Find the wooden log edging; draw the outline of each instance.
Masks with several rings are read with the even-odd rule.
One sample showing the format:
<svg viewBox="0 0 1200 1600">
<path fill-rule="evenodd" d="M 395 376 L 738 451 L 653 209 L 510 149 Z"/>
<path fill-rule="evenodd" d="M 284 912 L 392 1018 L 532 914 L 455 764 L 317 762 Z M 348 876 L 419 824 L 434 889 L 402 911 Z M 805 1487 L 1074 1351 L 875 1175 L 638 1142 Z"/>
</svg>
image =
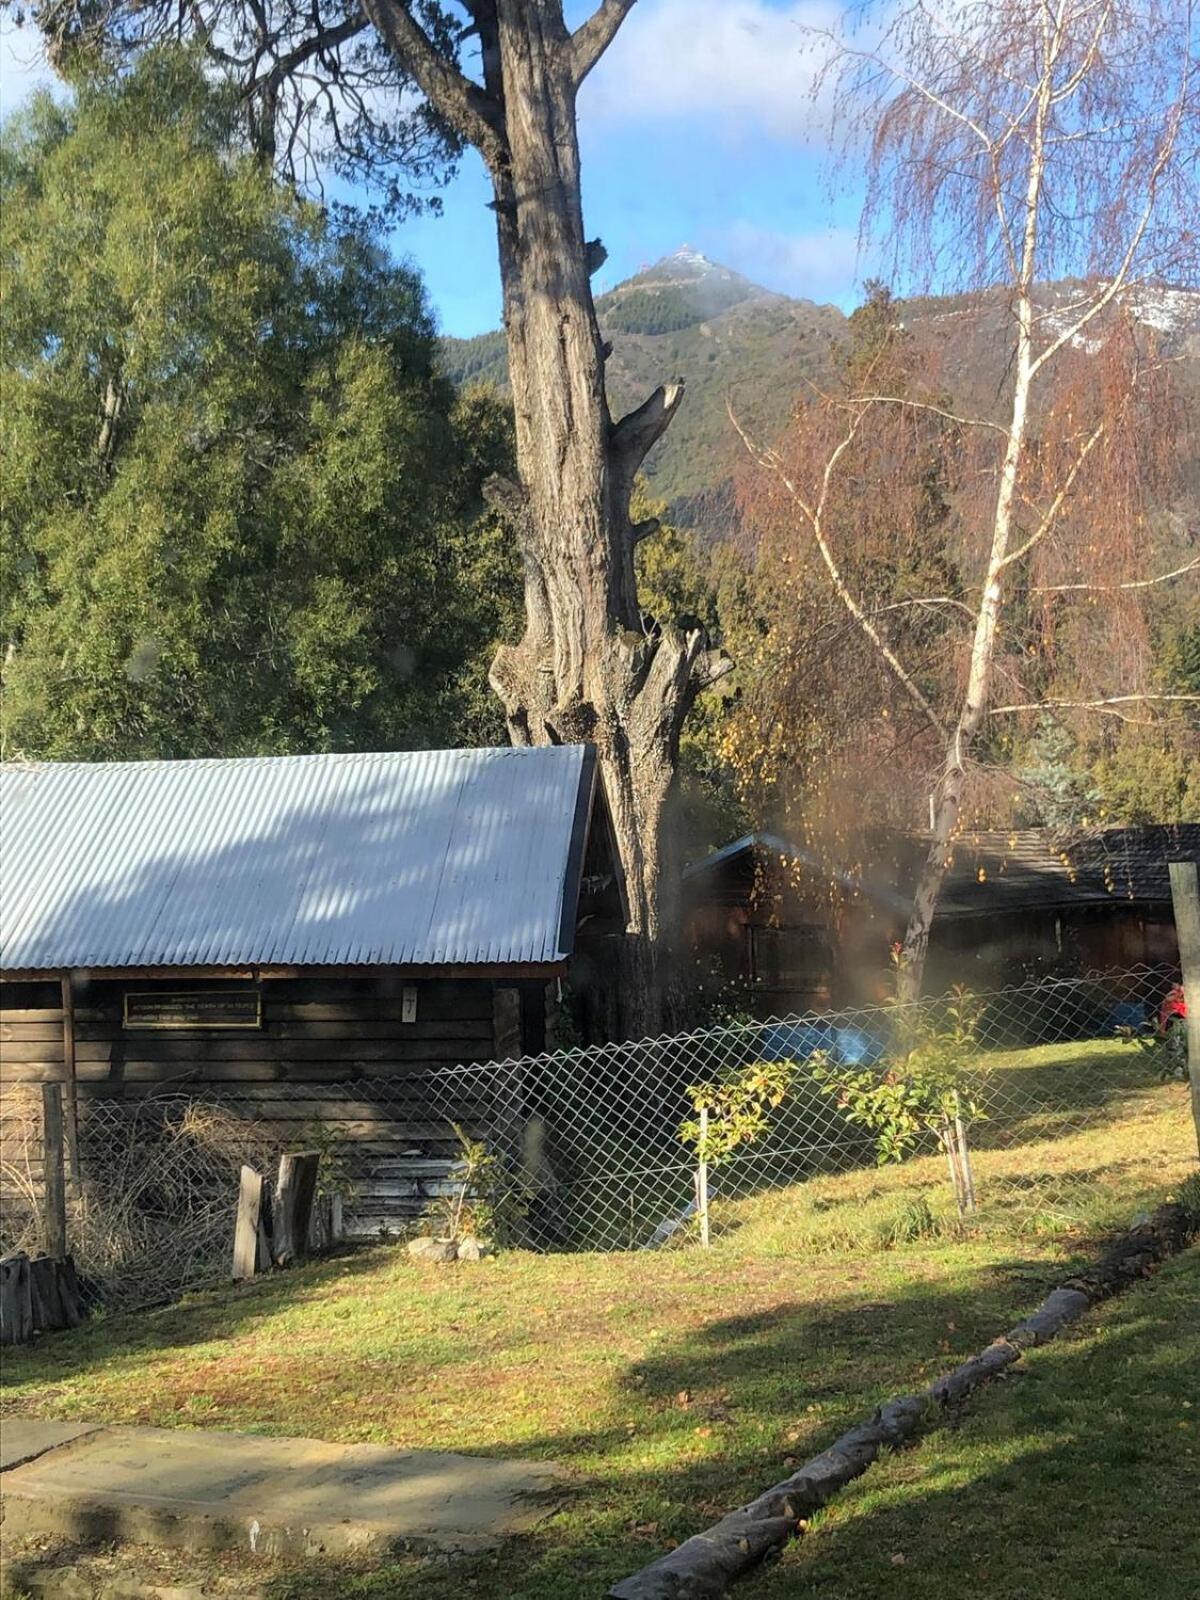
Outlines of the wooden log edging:
<svg viewBox="0 0 1200 1600">
<path fill-rule="evenodd" d="M 1200 1228 L 1200 1219 L 1179 1205 L 1167 1205 L 1112 1243 L 1095 1265 L 1052 1291 L 1031 1315 L 975 1356 L 933 1382 L 921 1393 L 897 1397 L 878 1409 L 870 1419 L 848 1430 L 830 1447 L 749 1503 L 608 1590 L 609 1600 L 709 1600 L 722 1594 L 730 1583 L 786 1544 L 800 1529 L 798 1525 L 873 1464 L 884 1449 L 899 1446 L 932 1426 L 943 1411 L 1020 1360 L 1025 1350 L 1049 1342 L 1095 1304 L 1123 1290 L 1189 1243 Z"/>
</svg>

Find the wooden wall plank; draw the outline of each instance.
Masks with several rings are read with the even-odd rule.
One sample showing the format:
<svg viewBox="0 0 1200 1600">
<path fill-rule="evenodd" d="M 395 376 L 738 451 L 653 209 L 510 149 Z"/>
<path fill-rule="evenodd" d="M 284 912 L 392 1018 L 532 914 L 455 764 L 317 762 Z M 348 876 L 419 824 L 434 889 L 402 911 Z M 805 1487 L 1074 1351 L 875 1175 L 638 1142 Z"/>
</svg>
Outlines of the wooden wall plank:
<svg viewBox="0 0 1200 1600">
<path fill-rule="evenodd" d="M 147 1030 L 129 1034 L 121 1040 L 79 1040 L 75 1053 L 80 1070 L 89 1062 L 109 1062 L 117 1052 L 130 1060 L 167 1063 L 245 1062 L 283 1060 L 446 1063 L 487 1060 L 492 1053 L 488 1039 L 434 1039 L 290 1038 L 285 1040 L 257 1034 L 233 1037 L 220 1033 L 199 1037 L 179 1038 L 172 1033 Z M 48 1041 L 13 1041 L 0 1046 L 0 1059 L 9 1063 L 54 1061 L 62 1058 L 51 1050 Z"/>
</svg>

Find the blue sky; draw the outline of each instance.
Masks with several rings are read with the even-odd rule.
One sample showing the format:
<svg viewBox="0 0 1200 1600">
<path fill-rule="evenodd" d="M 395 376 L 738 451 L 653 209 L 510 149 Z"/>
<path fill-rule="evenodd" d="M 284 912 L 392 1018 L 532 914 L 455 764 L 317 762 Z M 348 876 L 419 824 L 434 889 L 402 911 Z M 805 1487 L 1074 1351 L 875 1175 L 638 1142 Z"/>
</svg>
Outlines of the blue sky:
<svg viewBox="0 0 1200 1600">
<path fill-rule="evenodd" d="M 604 239 L 610 258 L 594 282 L 600 291 L 685 243 L 777 291 L 851 307 L 865 272 L 856 248 L 859 197 L 848 184 L 831 193 L 826 158 L 829 135 L 826 107 L 811 92 L 816 54 L 803 26 L 831 26 L 840 8 L 829 0 L 639 0 L 616 42 L 580 93 L 580 125 L 588 232 Z M 467 336 L 499 325 L 499 291 L 489 187 L 477 158 L 468 155 L 461 176 L 444 193 L 444 216 L 410 221 L 396 229 L 392 246 L 420 266 L 444 331 Z M 0 105 L 6 113 L 47 76 L 30 33 L 14 33 L 6 19 L 0 46 Z M 568 20 L 576 24 L 590 7 L 568 0 Z"/>
</svg>

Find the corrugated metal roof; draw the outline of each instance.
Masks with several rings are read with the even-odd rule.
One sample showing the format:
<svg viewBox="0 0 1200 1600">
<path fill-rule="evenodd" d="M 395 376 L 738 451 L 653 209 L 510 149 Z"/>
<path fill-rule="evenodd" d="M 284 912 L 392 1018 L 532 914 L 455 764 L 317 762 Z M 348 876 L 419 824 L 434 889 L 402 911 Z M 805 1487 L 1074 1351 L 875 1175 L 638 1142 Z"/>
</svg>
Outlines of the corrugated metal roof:
<svg viewBox="0 0 1200 1600">
<path fill-rule="evenodd" d="M 1050 910 L 1120 902 L 1146 904 L 1171 902 L 1168 861 L 1200 858 L 1200 824 L 1157 824 L 1143 826 L 1064 830 L 967 831 L 952 845 L 951 860 L 939 904 L 939 915 L 989 915 L 1004 911 Z"/>
<path fill-rule="evenodd" d="M 18 764 L 0 769 L 0 967 L 7 971 L 100 967 L 543 963 L 569 955 L 595 758 L 587 746 L 92 764 Z"/>
<path fill-rule="evenodd" d="M 1171 901 L 1167 861 L 1200 859 L 1200 824 L 1157 824 L 1144 826 L 1064 830 L 1030 829 L 970 831 L 954 839 L 937 907 L 937 918 L 991 915 L 1008 911 L 1051 910 L 1122 902 L 1152 904 Z M 819 876 L 832 878 L 887 909 L 906 916 L 919 867 L 928 846 L 925 836 L 916 834 L 880 835 L 871 861 L 851 873 L 843 872 L 808 849 L 771 834 L 753 832 L 685 868 L 684 879 L 697 879 L 746 855 L 783 855 L 814 869 Z"/>
</svg>

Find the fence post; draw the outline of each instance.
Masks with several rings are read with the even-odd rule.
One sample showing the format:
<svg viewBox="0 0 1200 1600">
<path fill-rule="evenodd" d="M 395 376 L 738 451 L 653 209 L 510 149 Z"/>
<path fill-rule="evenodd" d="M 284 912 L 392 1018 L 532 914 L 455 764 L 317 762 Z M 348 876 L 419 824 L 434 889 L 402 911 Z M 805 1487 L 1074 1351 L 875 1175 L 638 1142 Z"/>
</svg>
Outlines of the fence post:
<svg viewBox="0 0 1200 1600">
<path fill-rule="evenodd" d="M 261 1265 L 269 1263 L 269 1251 L 263 1261 L 264 1253 L 260 1246 L 260 1230 L 264 1190 L 263 1176 L 247 1165 L 242 1165 L 240 1173 L 239 1194 L 233 1250 L 232 1278 L 236 1281 L 252 1278 Z"/>
<path fill-rule="evenodd" d="M 67 973 L 61 978 L 61 1001 L 63 1025 L 64 1087 L 67 1131 L 67 1152 L 70 1176 L 73 1188 L 78 1196 L 81 1183 L 81 1168 L 80 1164 L 74 991 L 73 974 Z"/>
<path fill-rule="evenodd" d="M 707 1147 L 709 1114 L 707 1107 L 701 1107 L 699 1114 L 698 1164 L 696 1174 L 696 1201 L 700 1227 L 700 1237 L 701 1245 L 706 1248 L 710 1246 L 710 1236 L 708 1202 L 708 1174 Z"/>
<path fill-rule="evenodd" d="M 281 1155 L 272 1209 L 272 1254 L 276 1265 L 285 1265 L 303 1256 L 307 1250 L 310 1221 L 315 1195 L 320 1157 L 318 1152 L 293 1153 Z"/>
<path fill-rule="evenodd" d="M 43 1184 L 44 1206 L 43 1217 L 46 1254 L 60 1261 L 67 1253 L 62 1086 L 59 1082 L 49 1082 L 42 1085 L 43 1109 Z"/>
<path fill-rule="evenodd" d="M 1196 1128 L 1198 1150 L 1200 1150 L 1200 879 L 1195 861 L 1169 863 L 1170 882 L 1179 947 L 1186 1007 L 1186 1050 L 1193 1116 Z"/>
</svg>

